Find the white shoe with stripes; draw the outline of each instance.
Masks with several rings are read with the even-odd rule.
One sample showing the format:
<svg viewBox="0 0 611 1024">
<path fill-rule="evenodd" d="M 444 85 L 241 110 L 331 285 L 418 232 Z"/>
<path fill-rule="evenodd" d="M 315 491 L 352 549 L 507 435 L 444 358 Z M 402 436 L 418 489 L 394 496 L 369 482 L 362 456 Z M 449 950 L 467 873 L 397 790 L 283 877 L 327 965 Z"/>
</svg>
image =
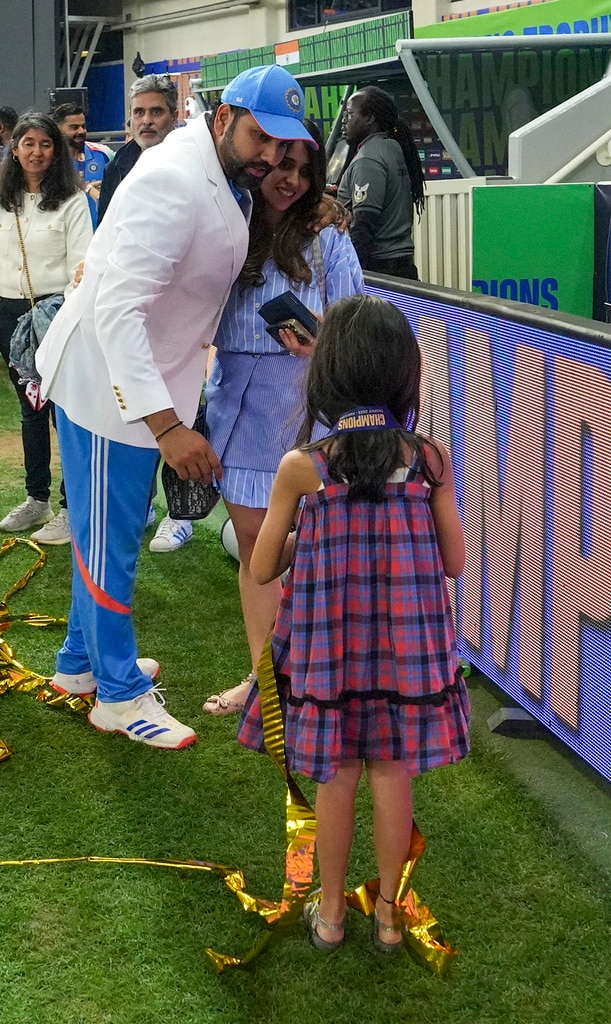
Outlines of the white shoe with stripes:
<svg viewBox="0 0 611 1024">
<path fill-rule="evenodd" d="M 75 675 L 57 672 L 51 679 L 51 687 L 61 694 L 69 694 L 81 696 L 91 696 L 97 689 L 97 682 L 92 672 L 90 671 Z M 142 672 L 153 680 L 157 678 L 161 670 L 159 663 L 151 658 L 137 658 L 136 663 Z"/>
<path fill-rule="evenodd" d="M 165 709 L 165 700 L 160 690 L 154 687 L 133 699 L 115 703 L 103 702 L 97 699 L 94 707 L 88 715 L 89 720 L 94 727 L 100 731 L 119 732 L 131 739 L 154 747 L 166 749 L 181 749 L 196 743 L 197 733 L 171 716 Z"/>
</svg>

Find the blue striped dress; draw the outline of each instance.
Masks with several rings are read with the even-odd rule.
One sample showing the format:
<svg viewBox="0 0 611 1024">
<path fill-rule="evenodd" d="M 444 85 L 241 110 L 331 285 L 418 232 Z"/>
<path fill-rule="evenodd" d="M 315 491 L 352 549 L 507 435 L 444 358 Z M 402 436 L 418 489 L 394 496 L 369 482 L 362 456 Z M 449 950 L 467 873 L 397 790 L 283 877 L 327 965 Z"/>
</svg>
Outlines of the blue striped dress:
<svg viewBox="0 0 611 1024">
<path fill-rule="evenodd" d="M 211 443 L 223 466 L 224 474 L 219 484 L 223 496 L 230 502 L 247 507 L 264 508 L 268 506 L 272 483 L 281 458 L 293 445 L 303 417 L 305 377 L 308 363 L 307 358 L 294 358 L 271 338 L 258 311 L 264 303 L 289 289 L 311 310 L 322 314 L 323 304 L 314 270 L 311 285 L 292 283 L 269 259 L 263 267 L 264 285 L 241 292 L 237 281 L 233 287 L 215 339 L 217 353 L 206 389 L 207 419 Z M 354 248 L 347 234 L 339 234 L 333 226 L 321 231 L 320 238 L 325 269 L 327 304 L 363 291 L 363 277 Z M 313 267 L 312 245 L 303 250 L 306 260 Z"/>
</svg>

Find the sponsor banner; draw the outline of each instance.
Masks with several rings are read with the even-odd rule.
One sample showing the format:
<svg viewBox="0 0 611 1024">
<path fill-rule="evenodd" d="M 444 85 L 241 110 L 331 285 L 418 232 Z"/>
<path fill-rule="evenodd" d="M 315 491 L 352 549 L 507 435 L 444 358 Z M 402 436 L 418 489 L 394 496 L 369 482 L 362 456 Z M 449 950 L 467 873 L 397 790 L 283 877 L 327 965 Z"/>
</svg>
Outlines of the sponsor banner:
<svg viewBox="0 0 611 1024">
<path fill-rule="evenodd" d="M 368 292 L 388 298 L 405 313 L 423 349 L 426 369 L 420 430 L 449 446 L 455 471 L 458 500 L 466 535 L 467 559 L 464 577 L 451 585 L 460 653 L 606 778 L 611 781 L 611 581 L 608 540 L 611 533 L 611 331 L 602 324 L 579 327 L 504 303 L 498 312 L 487 302 L 446 301 L 368 286 Z"/>
<path fill-rule="evenodd" d="M 415 29 L 415 38 L 438 38 L 497 35 L 544 35 L 606 33 L 611 31 L 611 0 L 554 0 L 547 0 L 547 2 L 521 6 L 513 6 L 509 9 L 495 11 L 493 7 L 480 9 L 451 20 Z"/>
<path fill-rule="evenodd" d="M 592 316 L 594 261 L 594 186 L 586 183 L 549 185 L 514 185 L 474 188 L 473 193 L 473 291 L 503 299 L 529 303 L 551 309 L 588 317 Z"/>
</svg>

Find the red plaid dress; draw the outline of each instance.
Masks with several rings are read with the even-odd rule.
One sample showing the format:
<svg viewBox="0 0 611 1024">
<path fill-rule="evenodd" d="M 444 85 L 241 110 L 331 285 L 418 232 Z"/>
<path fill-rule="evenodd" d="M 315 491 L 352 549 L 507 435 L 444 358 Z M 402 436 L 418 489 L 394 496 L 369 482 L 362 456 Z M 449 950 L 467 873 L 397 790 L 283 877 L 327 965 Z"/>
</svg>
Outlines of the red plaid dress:
<svg viewBox="0 0 611 1024">
<path fill-rule="evenodd" d="M 271 646 L 285 719 L 285 739 L 288 768 L 323 783 L 334 777 L 342 760 L 405 760 L 412 775 L 461 759 L 469 751 L 469 699 L 458 661 L 451 609 L 429 504 L 430 488 L 418 471 L 408 481 L 387 483 L 385 502 L 346 501 L 348 487 L 329 478 L 324 453 L 312 453 L 324 487 L 306 497 L 298 525 L 292 568 L 282 595 Z M 238 738 L 244 746 L 263 750 L 260 695 L 254 686 L 243 712 Z"/>
</svg>

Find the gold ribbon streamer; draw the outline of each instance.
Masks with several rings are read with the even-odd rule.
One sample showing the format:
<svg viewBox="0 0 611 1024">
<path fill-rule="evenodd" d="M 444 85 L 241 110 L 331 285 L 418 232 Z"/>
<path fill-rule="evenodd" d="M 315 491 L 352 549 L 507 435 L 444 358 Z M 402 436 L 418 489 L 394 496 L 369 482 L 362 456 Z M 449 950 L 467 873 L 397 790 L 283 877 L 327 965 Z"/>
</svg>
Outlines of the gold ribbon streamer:
<svg viewBox="0 0 611 1024">
<path fill-rule="evenodd" d="M 155 861 L 142 858 L 122 858 L 91 856 L 0 861 L 0 867 L 82 862 L 155 866 L 216 873 L 236 896 L 245 911 L 257 913 L 271 927 L 242 959 L 207 948 L 206 953 L 218 973 L 231 966 L 245 966 L 259 955 L 271 941 L 285 933 L 301 915 L 304 902 L 312 887 L 317 822 L 314 811 L 286 767 L 283 719 L 271 653 L 271 641 L 268 641 L 258 668 L 265 747 L 287 783 L 286 810 L 287 851 L 285 880 L 281 902 L 255 898 L 247 892 L 243 873 L 233 868 L 205 861 Z M 419 961 L 440 976 L 445 973 L 458 952 L 443 939 L 438 921 L 408 884 L 417 862 L 424 851 L 426 844 L 414 821 L 407 861 L 403 866 L 396 901 L 405 930 L 407 947 Z M 79 713 L 86 713 L 93 704 L 93 698 L 59 693 L 47 686 L 49 679 L 29 670 L 16 659 L 13 650 L 5 640 L 0 640 L 0 696 L 11 690 L 36 693 L 36 699 L 50 706 L 66 706 Z M 34 574 L 46 564 L 48 554 L 31 540 L 11 537 L 4 540 L 0 547 L 0 556 L 6 554 L 18 544 L 29 546 L 37 555 L 37 561 L 9 590 L 0 603 L 0 632 L 18 620 L 37 627 L 67 624 L 67 620 L 33 613 L 11 616 L 7 603 L 10 597 L 25 587 Z M 347 905 L 367 915 L 374 911 L 380 880 L 374 879 L 346 894 Z M 0 738 L 0 762 L 12 756 L 8 746 Z"/>
<path fill-rule="evenodd" d="M 48 686 L 49 678 L 32 671 L 17 660 L 14 650 L 3 638 L 0 642 L 0 696 L 11 690 L 25 692 L 35 692 L 37 700 L 54 707 L 65 706 L 79 713 L 85 713 L 92 707 L 93 701 L 90 697 L 81 698 L 75 695 L 58 693 Z M 17 582 L 12 585 L 0 601 L 0 632 L 6 630 L 17 621 L 38 628 L 57 625 L 67 626 L 66 617 L 54 617 L 37 613 L 12 614 L 8 607 L 8 600 L 25 587 L 35 574 L 45 566 L 48 554 L 30 539 L 10 537 L 3 540 L 0 546 L 0 557 L 7 554 L 21 544 L 33 550 L 37 556 L 36 561 Z M 0 740 L 0 761 L 7 759 L 10 754 L 7 746 Z"/>
<path fill-rule="evenodd" d="M 303 904 L 312 886 L 316 832 L 316 818 L 313 810 L 286 768 L 282 712 L 271 655 L 271 641 L 267 642 L 258 669 L 258 682 L 261 699 L 265 748 L 287 782 L 286 811 L 286 830 L 287 838 L 286 869 L 282 900 L 278 903 L 248 899 L 249 905 L 245 906 L 246 893 L 237 894 L 245 909 L 254 910 L 272 927 L 242 960 L 209 948 L 205 951 L 219 974 L 228 966 L 244 966 L 258 956 L 272 939 L 276 939 L 293 925 L 301 915 Z"/>
</svg>

